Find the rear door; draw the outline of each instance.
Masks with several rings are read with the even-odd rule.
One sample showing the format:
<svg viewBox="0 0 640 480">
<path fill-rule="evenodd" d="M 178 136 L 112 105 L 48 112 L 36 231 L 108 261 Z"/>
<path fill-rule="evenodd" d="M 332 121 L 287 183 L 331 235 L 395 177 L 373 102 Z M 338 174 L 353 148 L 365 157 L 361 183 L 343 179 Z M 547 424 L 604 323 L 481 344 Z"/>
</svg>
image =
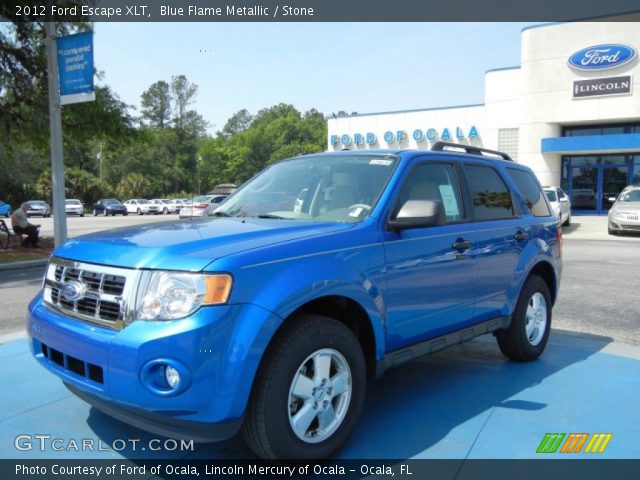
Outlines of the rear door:
<svg viewBox="0 0 640 480">
<path fill-rule="evenodd" d="M 514 196 L 499 172 L 491 162 L 466 161 L 463 168 L 467 187 L 467 192 L 476 228 L 476 243 L 474 251 L 476 256 L 478 279 L 476 290 L 477 300 L 475 307 L 475 321 L 479 322 L 509 314 L 509 291 L 514 286 L 515 274 L 520 256 L 531 235 L 531 225 L 521 215 Z"/>
<path fill-rule="evenodd" d="M 418 159 L 418 163 L 410 170 L 395 200 L 392 213 L 408 200 L 433 200 L 442 203 L 445 215 L 442 225 L 404 230 L 399 232 L 382 230 L 387 264 L 386 275 L 385 304 L 387 311 L 387 350 L 391 351 L 462 328 L 473 318 L 473 308 L 475 300 L 476 274 L 475 261 L 471 253 L 474 246 L 476 233 L 466 211 L 459 180 L 459 174 L 453 162 L 425 161 Z"/>
</svg>

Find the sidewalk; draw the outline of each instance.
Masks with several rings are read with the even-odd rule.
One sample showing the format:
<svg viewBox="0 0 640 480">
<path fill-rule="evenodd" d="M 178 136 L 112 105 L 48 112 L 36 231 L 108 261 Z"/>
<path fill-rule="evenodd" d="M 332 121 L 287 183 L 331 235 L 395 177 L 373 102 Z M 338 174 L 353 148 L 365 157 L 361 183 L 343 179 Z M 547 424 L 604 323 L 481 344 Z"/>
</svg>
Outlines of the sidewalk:
<svg viewBox="0 0 640 480">
<path fill-rule="evenodd" d="M 572 215 L 571 221 L 571 225 L 567 227 L 562 227 L 563 233 L 563 238 L 568 239 L 601 240 L 640 241 L 640 235 L 627 234 L 625 235 L 608 235 L 608 219 L 607 215 L 593 216 Z"/>
<path fill-rule="evenodd" d="M 488 335 L 393 370 L 370 385 L 363 413 L 353 435 L 339 456 L 345 459 L 400 459 L 415 458 L 460 459 L 568 459 L 559 452 L 539 455 L 536 451 L 546 433 L 610 433 L 614 435 L 603 454 L 574 453 L 570 458 L 640 459 L 640 414 L 637 407 L 640 396 L 640 348 L 611 342 L 607 337 L 581 336 L 554 330 L 546 352 L 539 360 L 529 363 L 510 362 L 501 355 L 492 336 Z M 0 396 L 0 433 L 6 440 L 0 446 L 0 459 L 46 458 L 51 459 L 76 458 L 232 459 L 253 458 L 239 438 L 213 444 L 197 444 L 195 451 L 164 451 L 133 450 L 126 439 L 139 439 L 142 446 L 156 437 L 110 418 L 70 394 L 58 379 L 36 363 L 28 350 L 28 341 L 24 339 L 0 344 L 0 359 L 12 367 L 3 374 L 4 385 L 10 385 L 11 395 Z M 128 447 L 122 450 L 90 451 L 39 449 L 20 451 L 13 446 L 16 435 L 48 434 L 67 445 L 70 440 L 93 439 L 107 445 L 124 438 Z"/>
</svg>

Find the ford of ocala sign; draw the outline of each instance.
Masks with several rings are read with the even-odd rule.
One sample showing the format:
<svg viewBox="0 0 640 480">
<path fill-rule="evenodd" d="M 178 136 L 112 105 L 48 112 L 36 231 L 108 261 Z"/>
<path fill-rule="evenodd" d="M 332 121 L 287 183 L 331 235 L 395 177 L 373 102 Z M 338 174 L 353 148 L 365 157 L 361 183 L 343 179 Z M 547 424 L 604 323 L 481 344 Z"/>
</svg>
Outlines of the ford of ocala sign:
<svg viewBox="0 0 640 480">
<path fill-rule="evenodd" d="M 580 70 L 600 70 L 616 68 L 621 66 L 629 62 L 635 58 L 636 52 L 634 48 L 619 44 L 605 44 L 587 47 L 571 55 L 568 61 L 572 68 Z"/>
</svg>

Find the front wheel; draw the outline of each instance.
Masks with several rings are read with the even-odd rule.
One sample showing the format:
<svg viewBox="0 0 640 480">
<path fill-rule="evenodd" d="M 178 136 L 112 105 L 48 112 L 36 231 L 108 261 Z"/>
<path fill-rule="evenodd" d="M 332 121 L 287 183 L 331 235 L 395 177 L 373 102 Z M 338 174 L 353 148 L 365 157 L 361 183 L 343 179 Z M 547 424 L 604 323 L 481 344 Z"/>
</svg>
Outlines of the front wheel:
<svg viewBox="0 0 640 480">
<path fill-rule="evenodd" d="M 571 224 L 571 214 L 569 214 L 567 218 L 563 224 L 563 226 L 570 226 Z"/>
<path fill-rule="evenodd" d="M 526 281 L 517 302 L 509 329 L 496 331 L 496 336 L 500 349 L 504 355 L 513 360 L 520 361 L 532 361 L 542 354 L 546 346 L 550 331 L 552 312 L 551 296 L 546 282 L 540 277 L 532 274 Z"/>
<path fill-rule="evenodd" d="M 316 459 L 328 457 L 345 443 L 361 412 L 366 389 L 366 370 L 364 356 L 358 340 L 349 328 L 334 319 L 317 315 L 305 315 L 294 318 L 277 336 L 267 352 L 256 378 L 242 428 L 242 437 L 255 454 L 264 459 Z"/>
</svg>

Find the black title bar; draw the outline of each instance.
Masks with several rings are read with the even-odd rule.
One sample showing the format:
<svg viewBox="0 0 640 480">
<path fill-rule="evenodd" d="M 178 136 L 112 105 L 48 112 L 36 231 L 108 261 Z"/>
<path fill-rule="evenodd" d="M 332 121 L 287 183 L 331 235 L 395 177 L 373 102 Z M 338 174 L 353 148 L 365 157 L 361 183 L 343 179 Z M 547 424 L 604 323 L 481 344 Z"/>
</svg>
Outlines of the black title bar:
<svg viewBox="0 0 640 480">
<path fill-rule="evenodd" d="M 92 0 L 43 2 L 23 0 L 3 0 L 0 10 L 0 18 L 13 21 L 39 21 L 51 18 L 57 21 L 178 22 L 374 22 L 481 21 L 533 21 L 537 22 L 587 20 L 596 20 L 635 12 L 631 17 L 612 19 L 640 21 L 640 12 L 638 0 L 537 0 L 533 1 L 513 0 L 457 0 L 453 1 L 413 0 L 258 0 L 251 1 L 217 0 Z"/>
</svg>

